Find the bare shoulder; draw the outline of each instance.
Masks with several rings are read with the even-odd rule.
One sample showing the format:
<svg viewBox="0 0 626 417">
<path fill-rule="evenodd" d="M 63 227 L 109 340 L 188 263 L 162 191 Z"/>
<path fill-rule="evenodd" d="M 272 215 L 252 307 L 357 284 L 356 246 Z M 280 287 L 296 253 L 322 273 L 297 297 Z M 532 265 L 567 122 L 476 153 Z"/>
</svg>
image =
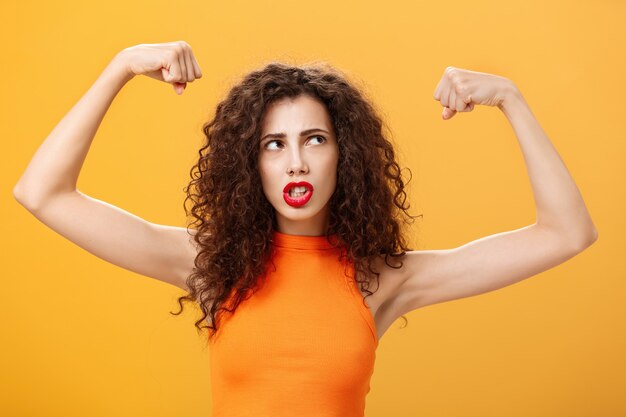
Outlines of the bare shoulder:
<svg viewBox="0 0 626 417">
<path fill-rule="evenodd" d="M 380 255 L 372 261 L 372 269 L 380 274 L 378 278 L 378 287 L 375 280 L 370 284 L 369 290 L 374 293 L 366 298 L 366 302 L 375 316 L 381 316 L 393 300 L 402 284 L 406 278 L 406 273 L 407 269 L 405 260 L 407 255 L 400 257 L 396 257 Z M 366 292 L 361 293 L 365 296 Z"/>
<path fill-rule="evenodd" d="M 394 320 L 406 313 L 397 307 L 403 304 L 407 295 L 405 289 L 407 285 L 407 281 L 409 277 L 424 276 L 433 266 L 433 258 L 437 256 L 438 250 L 413 250 L 407 251 L 403 257 L 395 258 L 395 262 L 399 267 L 395 268 L 385 265 L 383 269 L 388 287 L 387 296 L 385 300 L 385 305 L 387 312 L 393 317 L 389 317 Z M 401 261 L 402 265 L 399 265 Z"/>
<path fill-rule="evenodd" d="M 373 299 L 369 304 L 372 311 L 375 317 L 378 331 L 380 338 L 384 334 L 387 329 L 401 316 L 407 312 L 402 309 L 406 302 L 407 293 L 403 290 L 408 277 L 418 274 L 424 274 L 428 269 L 428 259 L 432 257 L 434 251 L 426 250 L 416 250 L 412 251 L 407 251 L 403 257 L 387 257 L 388 264 L 383 254 L 376 259 L 375 268 L 380 273 L 379 280 L 379 290 L 367 300 Z"/>
</svg>

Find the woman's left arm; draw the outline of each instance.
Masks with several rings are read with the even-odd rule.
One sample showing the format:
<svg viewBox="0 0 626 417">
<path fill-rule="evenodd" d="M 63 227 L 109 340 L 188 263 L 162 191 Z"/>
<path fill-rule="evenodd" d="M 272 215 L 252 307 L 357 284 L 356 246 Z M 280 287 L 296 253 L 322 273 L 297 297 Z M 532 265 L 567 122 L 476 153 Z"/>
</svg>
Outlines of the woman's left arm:
<svg viewBox="0 0 626 417">
<path fill-rule="evenodd" d="M 495 75 L 448 67 L 435 93 L 435 99 L 439 99 L 444 107 L 442 116 L 446 121 L 459 111 L 471 111 L 475 104 L 493 106 L 497 106 L 504 114 L 511 124 L 519 143 L 525 162 L 530 180 L 536 207 L 536 225 L 561 234 L 567 241 L 579 246 L 587 246 L 597 239 L 597 232 L 579 190 L 561 158 L 537 120 L 518 88 L 508 79 Z M 442 99 L 441 95 L 446 93 L 446 99 Z"/>
<path fill-rule="evenodd" d="M 531 111 L 519 90 L 509 79 L 495 75 L 447 67 L 433 95 L 444 107 L 441 118 L 448 120 L 458 112 L 471 112 L 476 104 L 499 107 L 510 121 L 519 142 L 528 171 L 536 205 L 536 222 L 524 227 L 483 237 L 452 249 L 408 251 L 403 261 L 401 283 L 386 304 L 386 309 L 395 317 L 428 305 L 476 295 L 511 285 L 555 266 L 580 253 L 597 240 L 598 234 L 579 191 L 563 162 Z"/>
</svg>

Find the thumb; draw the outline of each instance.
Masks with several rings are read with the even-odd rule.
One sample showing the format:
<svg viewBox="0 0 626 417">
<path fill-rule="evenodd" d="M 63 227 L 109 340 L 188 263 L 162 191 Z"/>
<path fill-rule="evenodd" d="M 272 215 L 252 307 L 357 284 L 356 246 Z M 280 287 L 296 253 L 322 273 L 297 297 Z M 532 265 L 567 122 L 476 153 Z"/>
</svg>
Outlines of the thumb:
<svg viewBox="0 0 626 417">
<path fill-rule="evenodd" d="M 184 83 L 174 82 L 173 85 L 174 90 L 177 94 L 181 95 L 185 89 L 186 87 L 186 83 Z"/>
<path fill-rule="evenodd" d="M 442 114 L 442 118 L 445 120 L 447 120 L 453 117 L 456 113 L 457 112 L 447 107 L 444 107 Z"/>
</svg>

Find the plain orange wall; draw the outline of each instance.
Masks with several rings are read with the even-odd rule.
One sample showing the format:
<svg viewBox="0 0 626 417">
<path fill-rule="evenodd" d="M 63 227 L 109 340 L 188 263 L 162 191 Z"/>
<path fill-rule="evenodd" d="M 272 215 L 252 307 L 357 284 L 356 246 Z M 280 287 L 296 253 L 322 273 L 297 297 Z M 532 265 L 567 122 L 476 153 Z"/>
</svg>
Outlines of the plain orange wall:
<svg viewBox="0 0 626 417">
<path fill-rule="evenodd" d="M 204 74 L 178 97 L 171 87 L 143 76 L 132 80 L 118 95 L 98 131 L 77 184 L 81 191 L 156 223 L 184 226 L 183 191 L 203 137 L 200 129 L 229 87 L 248 71 L 273 58 L 298 63 L 324 59 L 361 81 L 391 130 L 402 166 L 412 170 L 410 189 L 412 214 L 425 214 L 412 228 L 410 243 L 417 249 L 449 249 L 480 237 L 528 225 L 535 220 L 534 204 L 524 161 L 512 129 L 499 109 L 479 106 L 444 122 L 440 104 L 431 97 L 447 65 L 505 76 L 516 83 L 576 181 L 600 234 L 594 246 L 563 264 L 510 287 L 482 295 L 426 307 L 408 314 L 408 328 L 398 319 L 381 340 L 366 413 L 367 417 L 601 417 L 626 416 L 624 264 L 626 130 L 624 126 L 626 11 L 624 2 L 450 1 L 442 2 L 284 1 L 104 2 L 11 0 L 2 4 L 1 133 L 3 147 L 1 213 L 3 269 L 1 299 L 0 416 L 124 417 L 210 416 L 209 357 L 193 326 L 198 310 L 173 317 L 181 290 L 104 262 L 47 228 L 13 199 L 12 190 L 40 143 L 85 92 L 117 51 L 136 44 L 185 40 L 191 45 Z"/>
</svg>

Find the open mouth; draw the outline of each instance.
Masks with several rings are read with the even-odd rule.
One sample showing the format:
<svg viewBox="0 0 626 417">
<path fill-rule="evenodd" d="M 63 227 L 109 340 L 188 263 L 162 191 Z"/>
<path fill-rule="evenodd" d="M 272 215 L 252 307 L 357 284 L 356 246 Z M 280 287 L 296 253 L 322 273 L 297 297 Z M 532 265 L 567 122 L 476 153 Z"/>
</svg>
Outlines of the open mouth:
<svg viewBox="0 0 626 417">
<path fill-rule="evenodd" d="M 294 207 L 298 207 L 303 205 L 307 203 L 310 199 L 313 193 L 313 189 L 308 187 L 302 186 L 295 186 L 290 188 L 287 192 L 283 191 L 283 196 L 286 203 Z"/>
<path fill-rule="evenodd" d="M 292 187 L 289 191 L 289 196 L 293 198 L 297 198 L 302 196 L 306 194 L 309 190 L 307 187 Z"/>
</svg>

